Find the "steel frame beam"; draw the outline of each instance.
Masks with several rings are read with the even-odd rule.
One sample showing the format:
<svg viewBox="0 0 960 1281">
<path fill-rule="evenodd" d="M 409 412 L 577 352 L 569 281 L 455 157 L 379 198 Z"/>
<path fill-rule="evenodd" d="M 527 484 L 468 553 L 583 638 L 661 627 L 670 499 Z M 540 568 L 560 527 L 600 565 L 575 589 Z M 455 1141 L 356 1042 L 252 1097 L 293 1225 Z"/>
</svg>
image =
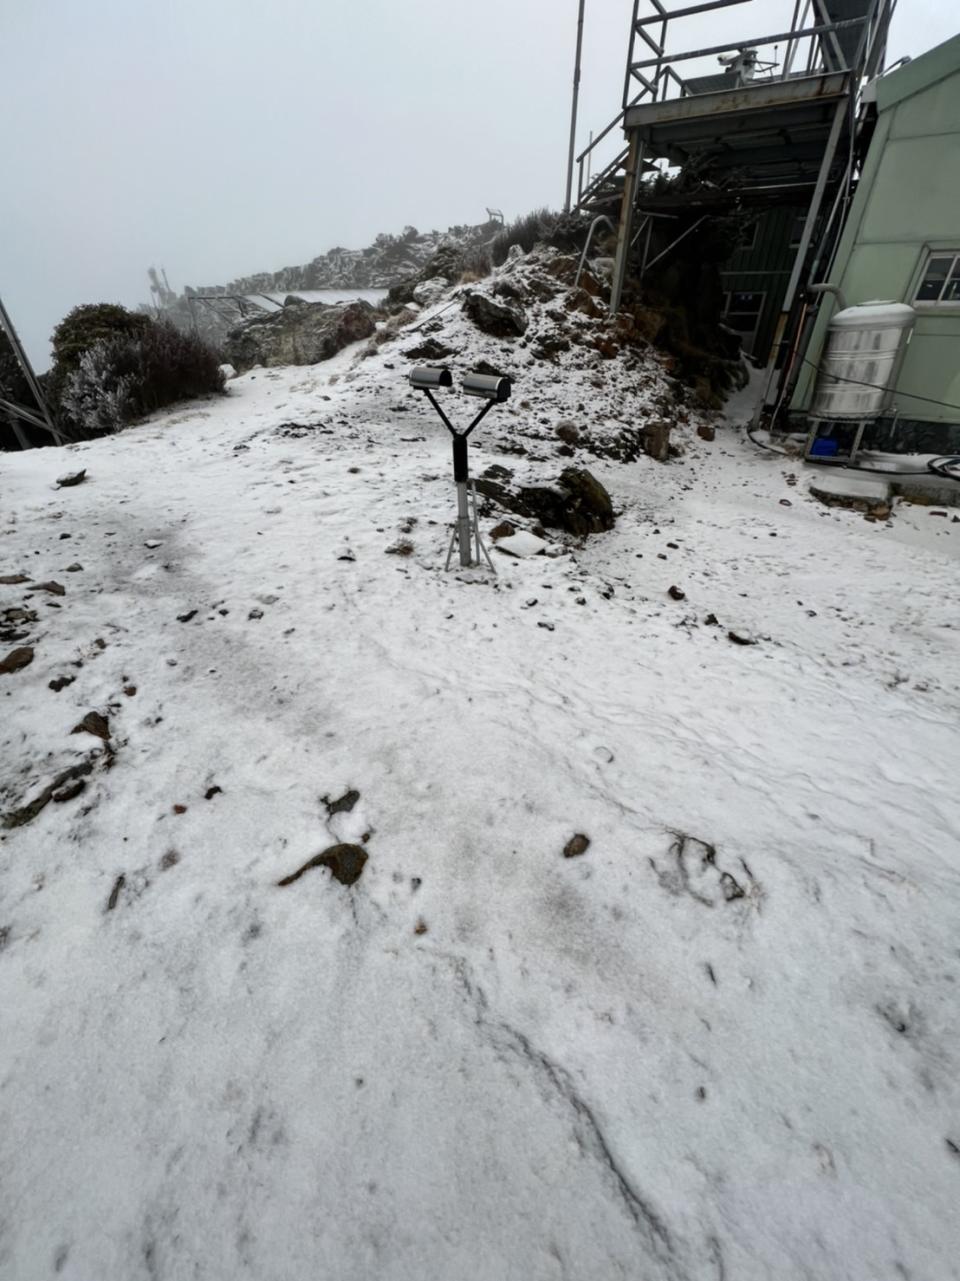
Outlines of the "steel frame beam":
<svg viewBox="0 0 960 1281">
<path fill-rule="evenodd" d="M 869 19 L 859 18 L 824 24 L 820 24 L 795 32 L 788 31 L 769 36 L 745 39 L 677 54 L 670 55 L 670 64 L 682 61 L 687 61 L 750 47 L 762 47 L 792 40 L 797 41 L 846 29 L 862 27 Z M 632 73 L 650 66 L 659 65 L 662 59 L 649 59 L 630 63 L 630 69 Z"/>
<path fill-rule="evenodd" d="M 614 316 L 619 312 L 631 245 L 632 224 L 643 165 L 645 143 L 635 131 L 631 136 L 621 204 L 617 244 L 611 289 L 610 314 Z"/>
<path fill-rule="evenodd" d="M 8 412 L 33 426 L 48 432 L 58 445 L 65 443 L 66 438 L 55 424 L 34 371 L 7 310 L 0 298 L 0 328 L 7 337 L 19 366 L 35 399 L 39 414 L 9 401 L 4 401 L 3 406 Z M 22 434 L 14 428 L 22 447 Z"/>
</svg>

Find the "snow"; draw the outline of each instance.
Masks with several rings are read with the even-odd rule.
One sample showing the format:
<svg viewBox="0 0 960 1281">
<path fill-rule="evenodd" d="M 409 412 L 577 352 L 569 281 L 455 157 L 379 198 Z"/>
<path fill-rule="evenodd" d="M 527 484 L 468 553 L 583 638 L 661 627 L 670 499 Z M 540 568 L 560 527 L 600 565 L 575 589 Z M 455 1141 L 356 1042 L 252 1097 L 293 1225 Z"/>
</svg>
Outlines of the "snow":
<svg viewBox="0 0 960 1281">
<path fill-rule="evenodd" d="M 292 296 L 306 302 L 319 303 L 330 305 L 358 301 L 365 301 L 375 306 L 386 297 L 388 290 L 384 288 L 326 288 L 311 290 L 268 291 L 261 294 L 248 295 L 252 301 L 266 298 L 280 305 L 284 303 L 285 299 Z"/>
<path fill-rule="evenodd" d="M 354 349 L 314 369 L 256 370 L 231 382 L 228 397 L 187 406 L 103 442 L 0 456 L 0 572 L 63 583 L 64 597 L 2 585 L 0 606 L 35 609 L 33 664 L 0 680 L 0 813 L 22 806 L 71 765 L 93 761 L 83 794 L 0 834 L 0 1277 L 151 1278 L 501 1281 L 505 1279 L 955 1278 L 960 1250 L 958 743 L 960 670 L 955 591 L 960 526 L 899 502 L 889 524 L 816 502 L 799 482 L 801 464 L 754 447 L 731 421 L 709 445 L 681 426 L 682 457 L 666 465 L 556 456 L 553 426 L 571 419 L 602 435 L 643 419 L 672 388 L 655 359 L 601 361 L 572 351 L 565 366 L 528 363 L 523 349 L 479 335 L 450 307 L 440 321 L 457 370 L 483 356 L 518 373 L 514 399 L 493 411 L 470 440 L 474 473 L 495 462 L 544 481 L 572 462 L 587 466 L 613 494 L 618 526 L 550 557 L 498 558 L 499 576 L 442 570 L 455 506 L 446 429 L 405 383 L 404 336 L 364 361 Z M 315 867 L 286 889 L 276 884 L 334 842 L 362 843 L 370 859 L 352 889 Z M 109 716 L 111 743 L 70 730 L 92 709 Z M 87 469 L 83 485 L 52 491 L 66 467 Z M 591 838 L 584 856 L 562 857 L 573 833 Z M 354 808 L 328 812 L 352 788 Z M 413 554 L 384 554 L 403 537 Z"/>
</svg>

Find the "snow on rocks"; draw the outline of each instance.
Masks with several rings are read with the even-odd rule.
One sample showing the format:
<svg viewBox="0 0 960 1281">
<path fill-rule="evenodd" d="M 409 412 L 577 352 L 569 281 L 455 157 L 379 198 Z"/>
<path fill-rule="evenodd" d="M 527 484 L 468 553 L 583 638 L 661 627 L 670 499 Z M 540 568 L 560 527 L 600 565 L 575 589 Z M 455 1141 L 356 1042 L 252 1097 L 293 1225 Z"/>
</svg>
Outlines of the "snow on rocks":
<svg viewBox="0 0 960 1281">
<path fill-rule="evenodd" d="M 58 582 L 75 555 L 84 567 L 61 598 L 17 582 L 0 584 L 0 625 L 25 631 L 35 659 L 0 685 L 0 1110 L 4 1197 L 0 1273 L 105 1278 L 204 1274 L 210 1281 L 325 1276 L 343 1279 L 629 1277 L 682 1281 L 949 1276 L 960 1249 L 956 1213 L 960 1038 L 956 1025 L 959 653 L 954 594 L 960 527 L 903 506 L 891 528 L 812 500 L 780 456 L 757 451 L 729 424 L 708 445 L 654 352 L 598 349 L 606 322 L 574 309 L 555 254 L 529 255 L 494 276 L 522 292 L 528 332 L 513 340 L 485 336 L 448 296 L 366 358 L 364 341 L 322 365 L 241 375 L 225 400 L 185 407 L 107 440 L 1 456 L 3 570 Z M 500 466 L 517 486 L 550 486 L 565 465 L 586 466 L 609 493 L 617 524 L 587 538 L 559 532 L 560 557 L 498 558 L 499 574 L 442 570 L 455 509 L 448 433 L 407 385 L 404 348 L 429 336 L 456 349 L 456 373 L 487 363 L 515 374 L 515 397 L 489 414 L 470 441 L 474 474 Z M 683 456 L 625 462 L 586 449 L 668 416 Z M 65 496 L 50 490 L 67 454 L 97 479 Z M 533 354 L 539 334 L 563 330 L 572 346 L 555 361 Z M 108 723 L 110 739 L 70 731 L 94 708 Z M 73 537 L 67 558 L 55 515 L 69 503 Z M 443 403 L 459 419 L 473 408 L 454 391 Z M 536 534 L 534 517 L 513 515 L 514 534 Z M 562 857 L 575 834 L 591 841 L 584 853 Z M 383 554 L 402 530 L 410 556 Z M 561 422 L 577 424 L 577 442 L 557 440 Z M 504 520 L 493 499 L 481 532 Z M 729 630 L 765 638 L 742 648 Z"/>
<path fill-rule="evenodd" d="M 522 531 L 501 538 L 495 542 L 497 550 L 514 557 L 521 558 L 543 554 L 551 547 L 548 542 L 526 531 Z"/>
</svg>

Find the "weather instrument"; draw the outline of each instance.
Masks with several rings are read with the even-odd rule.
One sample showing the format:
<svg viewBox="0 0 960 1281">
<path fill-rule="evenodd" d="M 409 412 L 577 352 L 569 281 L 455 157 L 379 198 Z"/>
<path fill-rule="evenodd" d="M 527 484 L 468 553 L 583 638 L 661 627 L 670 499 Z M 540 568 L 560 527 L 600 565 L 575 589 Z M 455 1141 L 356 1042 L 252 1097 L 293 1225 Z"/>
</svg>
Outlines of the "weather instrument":
<svg viewBox="0 0 960 1281">
<path fill-rule="evenodd" d="M 458 516 L 452 531 L 445 567 L 449 569 L 455 546 L 459 551 L 460 566 L 464 568 L 481 567 L 483 559 L 492 571 L 496 572 L 480 533 L 477 513 L 476 490 L 469 477 L 468 454 L 468 437 L 494 405 L 503 403 L 509 399 L 513 387 L 509 378 L 473 373 L 464 376 L 461 386 L 464 393 L 482 399 L 486 402 L 468 427 L 460 432 L 455 428 L 434 396 L 434 391 L 453 387 L 453 375 L 447 367 L 416 367 L 409 376 L 411 386 L 426 396 L 452 436 L 454 481 L 457 489 Z"/>
</svg>

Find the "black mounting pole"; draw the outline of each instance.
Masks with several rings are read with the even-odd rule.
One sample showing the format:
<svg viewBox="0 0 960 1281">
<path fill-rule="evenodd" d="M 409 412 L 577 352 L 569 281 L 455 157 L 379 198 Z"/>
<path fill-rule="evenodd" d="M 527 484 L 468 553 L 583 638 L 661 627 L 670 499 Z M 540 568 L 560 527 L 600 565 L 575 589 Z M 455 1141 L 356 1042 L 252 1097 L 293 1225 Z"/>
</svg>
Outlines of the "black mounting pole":
<svg viewBox="0 0 960 1281">
<path fill-rule="evenodd" d="M 456 430 L 433 395 L 430 389 L 424 388 L 423 393 L 430 401 L 453 437 L 453 457 L 454 479 L 456 484 L 467 484 L 469 477 L 467 439 L 493 405 L 494 401 L 487 401 L 481 410 L 467 429 L 461 432 Z"/>
</svg>

